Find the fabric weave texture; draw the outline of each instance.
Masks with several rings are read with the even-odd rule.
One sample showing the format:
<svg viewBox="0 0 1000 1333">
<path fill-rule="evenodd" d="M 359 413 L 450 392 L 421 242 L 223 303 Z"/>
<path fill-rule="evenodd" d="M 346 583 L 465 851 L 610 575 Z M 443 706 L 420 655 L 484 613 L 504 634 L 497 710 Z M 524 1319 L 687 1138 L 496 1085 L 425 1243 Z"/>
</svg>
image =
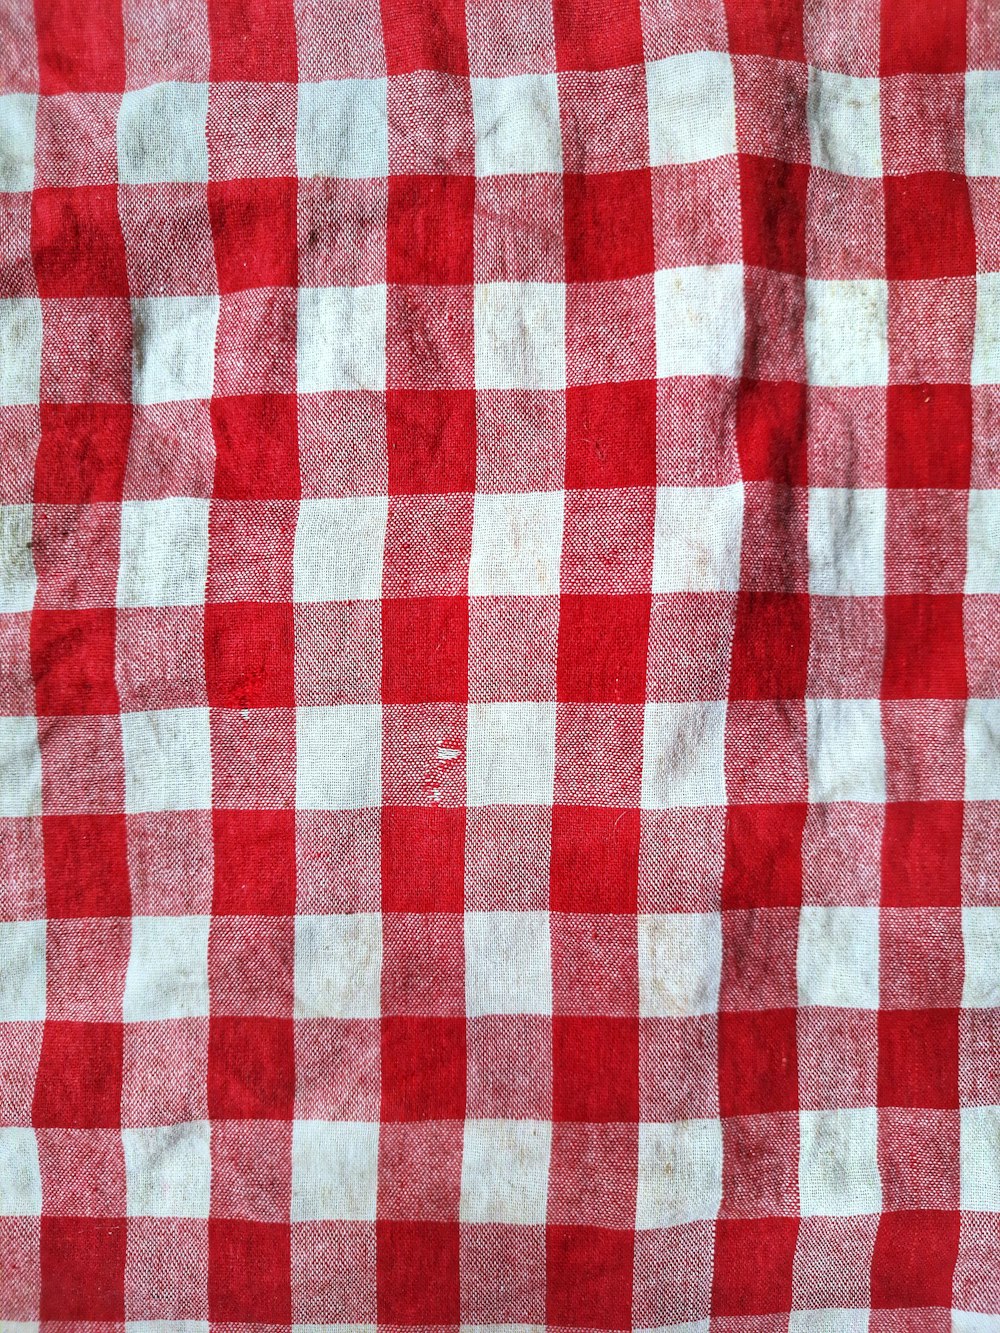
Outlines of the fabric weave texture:
<svg viewBox="0 0 1000 1333">
<path fill-rule="evenodd" d="M 325 1333 L 640 1329 L 668 1333 L 999 1333 L 1000 1303 L 1000 2 L 968 0 L 0 0 L 0 1327 L 4 1333 Z"/>
</svg>

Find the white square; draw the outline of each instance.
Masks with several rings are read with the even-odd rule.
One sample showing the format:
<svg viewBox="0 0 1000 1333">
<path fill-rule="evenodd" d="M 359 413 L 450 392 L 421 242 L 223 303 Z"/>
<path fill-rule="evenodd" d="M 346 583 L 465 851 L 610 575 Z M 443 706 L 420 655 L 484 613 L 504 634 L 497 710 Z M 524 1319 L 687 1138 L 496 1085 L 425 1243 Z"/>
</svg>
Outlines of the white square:
<svg viewBox="0 0 1000 1333">
<path fill-rule="evenodd" d="M 1000 490 L 972 489 L 968 496 L 967 563 L 965 591 L 970 594 L 981 593 L 1000 594 Z"/>
<path fill-rule="evenodd" d="M 1000 800 L 1000 699 L 974 699 L 967 701 L 964 732 L 966 764 L 965 777 L 965 800 Z"/>
<path fill-rule="evenodd" d="M 37 298 L 23 297 L 0 298 L 0 407 L 39 404 L 40 388 L 42 336 L 42 320 L 41 303 Z"/>
<path fill-rule="evenodd" d="M 32 554 L 33 506 L 29 504 L 0 505 L 0 613 L 12 613 L 29 611 L 33 605 L 37 583 Z"/>
<path fill-rule="evenodd" d="M 376 1215 L 379 1133 L 378 1125 L 370 1122 L 298 1120 L 293 1125 L 291 1215 L 292 1222 L 327 1220 L 374 1221 Z"/>
<path fill-rule="evenodd" d="M 147 1321 L 127 1320 L 125 1326 L 125 1333 L 210 1333 L 210 1324 L 208 1320 L 180 1319 L 178 1320 L 151 1320 Z"/>
<path fill-rule="evenodd" d="M 554 595 L 559 593 L 564 514 L 564 492 L 554 491 L 516 494 L 475 494 L 469 581 L 469 593 L 474 596 Z"/>
<path fill-rule="evenodd" d="M 882 804 L 885 800 L 885 758 L 879 700 L 835 699 L 806 699 L 809 800 L 814 803 L 849 801 Z"/>
<path fill-rule="evenodd" d="M 208 157 L 206 127 L 209 97 L 207 83 L 163 82 L 123 93 L 117 124 L 117 140 L 119 180 L 126 184 L 149 184 L 161 182 L 206 182 L 208 178 Z"/>
<path fill-rule="evenodd" d="M 996 130 L 1000 121 L 1000 70 L 967 70 L 965 77 L 965 169 L 968 176 L 1000 176 L 1000 139 Z"/>
<path fill-rule="evenodd" d="M 724 755 L 725 747 L 726 703 L 722 701 L 648 702 L 645 709 L 643 748 L 642 809 L 664 809 L 695 806 L 704 807 L 724 805 L 726 800 Z"/>
<path fill-rule="evenodd" d="M 297 915 L 295 919 L 295 1016 L 299 1018 L 378 1018 L 381 1013 L 381 984 L 382 950 L 381 918 L 378 914 L 358 912 L 326 915 Z"/>
<path fill-rule="evenodd" d="M 742 266 L 733 264 L 676 268 L 658 271 L 654 274 L 657 376 L 662 379 L 677 376 L 720 376 L 738 378 L 742 368 L 744 337 L 744 279 Z"/>
<path fill-rule="evenodd" d="M 879 1008 L 879 909 L 874 907 L 842 906 L 803 906 L 800 911 L 797 959 L 798 1000 L 800 1005 L 874 1010 Z"/>
<path fill-rule="evenodd" d="M 117 598 L 118 605 L 124 607 L 194 606 L 204 604 L 208 562 L 209 500 L 192 497 L 173 496 L 156 500 L 123 502 L 121 513 L 120 559 Z"/>
<path fill-rule="evenodd" d="M 542 911 L 508 911 L 480 912 L 470 911 L 465 913 L 465 948 L 466 1010 L 470 1017 L 488 1014 L 552 1014 L 551 944 L 548 912 Z"/>
<path fill-rule="evenodd" d="M 638 917 L 639 1012 L 641 1017 L 682 1017 L 716 1013 L 718 1006 L 721 971 L 722 939 L 721 919 L 718 913 L 692 913 L 643 914 Z"/>
<path fill-rule="evenodd" d="M 886 494 L 883 489 L 812 488 L 809 492 L 808 511 L 809 589 L 814 594 L 837 596 L 882 596 L 884 592 L 884 573 Z"/>
<path fill-rule="evenodd" d="M 742 540 L 744 489 L 742 483 L 710 487 L 657 487 L 656 496 L 655 538 L 652 578 L 652 593 L 738 591 L 740 586 L 740 564 Z"/>
<path fill-rule="evenodd" d="M 327 810 L 356 810 L 377 808 L 381 803 L 381 758 L 382 738 L 381 709 L 377 704 L 299 707 L 296 713 L 297 760 L 296 801 L 298 809 Z"/>
<path fill-rule="evenodd" d="M 737 149 L 733 71 L 729 55 L 723 52 L 695 51 L 676 55 L 646 64 L 650 157 L 651 166 L 693 163 L 733 154 Z"/>
<path fill-rule="evenodd" d="M 715 1118 L 662 1123 L 639 1123 L 638 1163 L 637 1230 L 663 1229 L 716 1218 L 721 1204 L 723 1148 L 721 1122 Z"/>
<path fill-rule="evenodd" d="M 844 386 L 886 385 L 888 380 L 888 299 L 886 282 L 878 279 L 839 280 L 806 279 L 805 341 L 807 380 L 812 385 L 829 387 Z"/>
<path fill-rule="evenodd" d="M 121 718 L 125 771 L 125 813 L 137 813 L 168 810 L 210 809 L 212 801 L 211 735 L 208 708 L 184 708 L 126 713 Z"/>
<path fill-rule="evenodd" d="M 870 1325 L 869 1308 L 842 1308 L 838 1307 L 812 1310 L 792 1310 L 789 1315 L 788 1333 L 868 1333 Z"/>
<path fill-rule="evenodd" d="M 299 392 L 306 393 L 359 389 L 384 390 L 386 381 L 386 342 L 387 288 L 383 284 L 363 287 L 300 288 L 298 297 L 297 368 Z"/>
<path fill-rule="evenodd" d="M 476 143 L 476 172 L 479 177 L 511 174 L 562 173 L 562 146 L 557 75 L 533 73 L 500 78 L 472 78 L 471 84 Z"/>
<path fill-rule="evenodd" d="M 813 166 L 833 173 L 866 178 L 879 178 L 882 174 L 880 100 L 880 80 L 846 75 L 809 66 L 807 117 Z"/>
<path fill-rule="evenodd" d="M 800 1209 L 802 1216 L 857 1216 L 879 1214 L 882 1206 L 882 1193 L 878 1162 L 878 1113 L 876 1108 L 841 1109 L 800 1112 L 799 1185 Z"/>
<path fill-rule="evenodd" d="M 26 817 L 41 814 L 41 764 L 36 720 L 34 716 L 0 716 L 0 817 Z"/>
<path fill-rule="evenodd" d="M 157 1020 L 207 1016 L 209 1011 L 208 946 L 210 918 L 206 915 L 133 917 L 132 938 L 123 1003 L 123 1017 L 126 1022 L 143 1022 Z"/>
<path fill-rule="evenodd" d="M 974 343 L 971 371 L 971 384 L 1000 384 L 1000 272 L 990 272 L 977 274 L 977 295 Z"/>
<path fill-rule="evenodd" d="M 963 907 L 962 918 L 964 949 L 964 978 L 962 1004 L 964 1008 L 1000 1008 L 1000 906 Z"/>
<path fill-rule="evenodd" d="M 36 118 L 37 95 L 28 93 L 10 93 L 0 97 L 0 192 L 27 192 L 33 188 L 34 180 L 35 126 Z"/>
<path fill-rule="evenodd" d="M 187 400 L 209 399 L 213 393 L 216 331 L 219 313 L 219 299 L 216 295 L 133 298 L 131 302 L 133 331 L 132 373 L 133 401 L 139 405 Z"/>
<path fill-rule="evenodd" d="M 951 1315 L 951 1333 L 1000 1333 L 1000 1316 L 981 1312 L 976 1312 L 953 1309 Z"/>
<path fill-rule="evenodd" d="M 46 1011 L 46 924 L 44 920 L 0 921 L 0 1023 L 43 1021 Z"/>
<path fill-rule="evenodd" d="M 384 495 L 301 500 L 294 544 L 294 601 L 314 602 L 379 599 L 382 591 L 385 542 L 387 525 L 388 499 Z"/>
<path fill-rule="evenodd" d="M 0 1216 L 40 1216 L 42 1209 L 42 1190 L 36 1137 L 33 1128 L 16 1126 L 0 1126 Z"/>
<path fill-rule="evenodd" d="M 556 704 L 543 702 L 473 703 L 468 712 L 467 757 L 467 800 L 470 807 L 492 805 L 552 805 L 554 783 Z"/>
<path fill-rule="evenodd" d="M 459 1217 L 462 1222 L 540 1226 L 546 1223 L 552 1134 L 552 1123 L 535 1120 L 485 1120 L 467 1119 L 465 1123 Z"/>
<path fill-rule="evenodd" d="M 387 177 L 388 170 L 387 79 L 344 79 L 299 85 L 296 145 L 298 175 L 303 178 L 316 177 L 361 179 Z"/>
<path fill-rule="evenodd" d="M 152 1128 L 122 1129 L 125 1166 L 128 1216 L 192 1218 L 208 1218 L 210 1209 L 211 1175 L 210 1127 L 208 1121 L 193 1121 Z"/>
<path fill-rule="evenodd" d="M 565 286 L 559 283 L 529 282 L 498 282 L 476 285 L 474 301 L 475 344 L 475 382 L 478 389 L 564 389 L 566 384 L 565 351 Z"/>
<path fill-rule="evenodd" d="M 960 1206 L 962 1210 L 996 1213 L 1000 1210 L 998 1206 L 998 1191 L 1000 1187 L 1000 1106 L 974 1106 L 961 1108 L 960 1171 Z"/>
</svg>

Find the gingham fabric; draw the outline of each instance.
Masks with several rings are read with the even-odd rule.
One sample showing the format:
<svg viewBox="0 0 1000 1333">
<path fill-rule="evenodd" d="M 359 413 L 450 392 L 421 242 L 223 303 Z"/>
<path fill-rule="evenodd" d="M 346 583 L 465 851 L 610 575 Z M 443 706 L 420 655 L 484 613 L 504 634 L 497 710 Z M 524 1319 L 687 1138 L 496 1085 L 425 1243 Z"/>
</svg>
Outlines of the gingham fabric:
<svg viewBox="0 0 1000 1333">
<path fill-rule="evenodd" d="M 348 1333 L 377 1328 L 519 1333 L 546 1328 L 724 1333 L 998 1333 L 1000 1313 L 1000 3 L 986 0 L 377 0 L 0 0 L 0 1325 L 5 1333 Z"/>
</svg>

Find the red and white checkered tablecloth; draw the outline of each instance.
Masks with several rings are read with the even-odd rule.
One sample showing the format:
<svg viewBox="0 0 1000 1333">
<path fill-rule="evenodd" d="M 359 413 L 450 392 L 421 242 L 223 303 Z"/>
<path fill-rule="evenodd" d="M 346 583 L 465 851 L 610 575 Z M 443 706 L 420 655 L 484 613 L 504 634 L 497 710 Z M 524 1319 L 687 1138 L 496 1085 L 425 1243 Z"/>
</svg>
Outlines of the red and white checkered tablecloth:
<svg viewBox="0 0 1000 1333">
<path fill-rule="evenodd" d="M 1000 0 L 0 0 L 0 1327 L 6 1333 L 446 1333 L 640 1329 L 668 1333 L 999 1333 L 1000 1269 Z"/>
</svg>

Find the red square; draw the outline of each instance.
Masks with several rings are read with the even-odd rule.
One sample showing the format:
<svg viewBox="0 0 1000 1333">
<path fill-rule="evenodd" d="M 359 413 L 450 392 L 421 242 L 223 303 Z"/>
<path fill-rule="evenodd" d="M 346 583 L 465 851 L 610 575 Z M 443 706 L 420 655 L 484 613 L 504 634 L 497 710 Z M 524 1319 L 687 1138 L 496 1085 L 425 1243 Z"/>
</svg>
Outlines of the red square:
<svg viewBox="0 0 1000 1333">
<path fill-rule="evenodd" d="M 45 1023 L 32 1109 L 32 1124 L 41 1127 L 82 1128 L 109 1128 L 120 1126 L 123 1058 L 123 1027 L 121 1023 L 49 1021 Z"/>
<path fill-rule="evenodd" d="M 966 48 L 967 0 L 935 0 L 934 5 L 918 5 L 909 0 L 881 0 L 881 75 L 889 75 L 914 72 L 935 74 L 960 72 L 966 69 Z"/>
<path fill-rule="evenodd" d="M 963 633 L 963 600 L 960 594 L 926 594 L 892 595 L 885 598 L 886 641 L 882 688 L 882 698 L 942 699 L 966 697 L 968 692 Z"/>
<path fill-rule="evenodd" d="M 558 805 L 553 808 L 550 877 L 552 911 L 579 913 L 631 913 L 637 910 L 640 828 L 640 811 Z"/>
<path fill-rule="evenodd" d="M 46 909 L 49 918 L 129 917 L 131 905 L 125 816 L 117 814 L 47 816 L 43 821 Z"/>
<path fill-rule="evenodd" d="M 557 695 L 561 702 L 643 703 L 645 699 L 646 665 L 651 600 L 648 595 L 593 596 L 564 594 L 561 599 L 560 610 L 557 675 Z"/>
<path fill-rule="evenodd" d="M 712 1294 L 712 1315 L 736 1317 L 787 1313 L 793 1305 L 793 1272 L 799 1224 L 798 1219 L 772 1217 L 751 1219 L 722 1218 L 716 1223 Z"/>
<path fill-rule="evenodd" d="M 559 1121 L 636 1122 L 639 1114 L 639 1080 L 638 1075 L 639 1041 L 638 1021 L 630 1018 L 599 1016 L 555 1016 L 553 1020 L 553 1119 Z"/>
<path fill-rule="evenodd" d="M 424 912 L 462 912 L 464 904 L 464 878 L 466 813 L 464 808 L 384 806 L 382 812 L 381 876 L 383 911 Z"/>
<path fill-rule="evenodd" d="M 210 78 L 212 82 L 237 82 L 296 83 L 298 73 L 293 0 L 208 0 L 208 20 L 211 45 Z"/>
<path fill-rule="evenodd" d="M 215 181 L 208 184 L 208 207 L 213 233 L 220 294 L 256 287 L 294 287 L 297 279 L 296 183 L 294 179 L 269 178 L 265 179 Z M 273 50 L 273 41 L 269 35 L 267 47 Z M 274 0 L 284 8 L 283 0 Z"/>
<path fill-rule="evenodd" d="M 475 179 L 471 176 L 404 175 L 395 174 L 389 176 L 388 195 L 386 272 L 388 282 L 407 284 L 470 284 L 473 279 L 473 228 L 475 201 Z"/>
<path fill-rule="evenodd" d="M 34 0 L 34 23 L 37 36 L 40 90 L 44 95 L 68 92 L 122 92 L 126 79 L 122 9 L 120 0 L 97 0 L 86 9 L 85 22 L 78 5 L 71 0 Z"/>
<path fill-rule="evenodd" d="M 963 805 L 961 801 L 889 802 L 885 808 L 885 821 L 882 847 L 882 904 L 890 907 L 957 906 L 961 905 L 961 874 L 963 831 Z"/>
<path fill-rule="evenodd" d="M 719 1105 L 722 1116 L 798 1110 L 798 1076 L 796 1014 L 794 1008 L 753 1012 L 720 1012 L 718 1020 L 719 1076 Z"/>
<path fill-rule="evenodd" d="M 36 461 L 34 496 L 35 502 L 75 504 L 121 501 L 132 425 L 132 407 L 124 404 L 42 404 L 40 408 L 40 442 Z"/>
<path fill-rule="evenodd" d="M 565 174 L 564 179 L 564 215 L 566 276 L 568 282 L 599 282 L 633 277 L 653 272 L 654 265 L 651 177 L 648 169 L 594 174 Z"/>
<path fill-rule="evenodd" d="M 878 1101 L 880 1106 L 897 1107 L 923 1107 L 955 1109 L 958 1105 L 959 1027 L 956 1009 L 900 1010 L 883 1010 L 878 1013 Z"/>
<path fill-rule="evenodd" d="M 788 486 L 805 486 L 807 478 L 807 411 L 806 388 L 804 383 L 744 380 L 740 383 L 736 404 L 736 433 L 741 472 L 745 481 L 778 483 Z"/>
<path fill-rule="evenodd" d="M 597 384 L 569 387 L 566 392 L 566 484 L 568 488 L 591 489 L 650 486 L 656 481 L 656 380 L 639 380 L 630 382 Z"/>
<path fill-rule="evenodd" d="M 803 27 L 803 0 L 725 0 L 730 50 L 738 54 L 761 55 L 787 60 L 804 60 Z"/>
<path fill-rule="evenodd" d="M 387 72 L 390 76 L 426 70 L 439 71 L 457 75 L 467 75 L 469 71 L 465 6 L 463 0 L 382 0 L 381 12 Z"/>
<path fill-rule="evenodd" d="M 231 1119 L 290 1119 L 293 1113 L 295 1089 L 294 1028 L 292 1021 L 274 1018 L 228 1016 L 211 1018 L 209 1028 L 208 1073 L 208 1108 L 210 1118 Z"/>
<path fill-rule="evenodd" d="M 546 1229 L 547 1304 L 546 1317 L 548 1325 L 582 1328 L 623 1329 L 631 1328 L 635 1235 L 634 1230 L 613 1230 L 600 1227 L 553 1225 Z"/>
<path fill-rule="evenodd" d="M 469 603 L 466 596 L 449 597 L 387 598 L 382 601 L 382 699 L 385 704 L 407 704 L 433 702 L 468 702 Z"/>
<path fill-rule="evenodd" d="M 908 384 L 888 386 L 887 393 L 886 425 L 887 429 L 886 477 L 888 487 L 966 489 L 970 486 L 972 445 L 972 391 L 968 384 Z"/>
<path fill-rule="evenodd" d="M 886 274 L 889 279 L 921 279 L 975 275 L 977 267 L 975 234 L 966 177 L 943 171 L 884 177 L 886 220 Z"/>
<path fill-rule="evenodd" d="M 211 706 L 241 709 L 255 707 L 293 707 L 295 702 L 294 679 L 295 634 L 293 608 L 286 603 L 209 603 L 205 608 L 205 665 L 208 699 Z"/>
<path fill-rule="evenodd" d="M 214 874 L 213 913 L 220 915 L 293 915 L 295 910 L 296 872 L 296 832 L 294 811 L 278 810 L 227 811 L 215 809 L 212 814 L 214 841 Z"/>
<path fill-rule="evenodd" d="M 744 256 L 746 264 L 804 276 L 806 269 L 806 238 L 805 225 L 810 168 L 806 165 L 746 154 L 740 154 L 740 177 Z"/>
<path fill-rule="evenodd" d="M 291 1227 L 286 1223 L 253 1221 L 242 1218 L 213 1218 L 208 1222 L 208 1295 L 209 1313 L 212 1321 L 254 1324 L 290 1325 L 292 1313 L 291 1290 Z"/>
<path fill-rule="evenodd" d="M 612 18 L 606 5 L 599 0 L 561 0 L 553 9 L 557 62 L 559 70 L 602 70 L 642 64 L 644 59 L 642 25 L 638 0 L 627 0 L 615 6 Z"/>
<path fill-rule="evenodd" d="M 875 1240 L 871 1272 L 871 1305 L 873 1309 L 902 1309 L 918 1307 L 943 1307 L 950 1310 L 953 1304 L 953 1278 L 959 1250 L 961 1215 L 957 1212 L 932 1209 L 882 1212 Z"/>
<path fill-rule="evenodd" d="M 211 420 L 216 453 L 214 496 L 226 500 L 251 500 L 298 499 L 301 493 L 297 431 L 297 401 L 294 395 L 268 394 L 213 398 L 210 404 Z"/>
<path fill-rule="evenodd" d="M 805 595 L 762 592 L 739 592 L 732 658 L 730 699 L 766 700 L 800 698 L 804 697 L 807 681 L 810 636 L 809 629 L 809 599 Z"/>
<path fill-rule="evenodd" d="M 382 1070 L 381 1119 L 396 1121 L 463 1119 L 466 1112 L 466 1048 L 465 1019 L 460 1017 L 395 1016 L 382 1019 L 381 1050 Z"/>
<path fill-rule="evenodd" d="M 115 611 L 106 607 L 83 610 L 37 610 L 32 614 L 30 635 L 32 670 L 35 681 L 38 714 L 73 714 L 118 713 L 119 703 L 115 674 Z"/>
<path fill-rule="evenodd" d="M 474 491 L 476 482 L 476 396 L 474 390 L 448 389 L 409 390 L 393 389 L 386 394 L 386 422 L 390 494 L 448 493 Z"/>
<path fill-rule="evenodd" d="M 458 1222 L 393 1220 L 380 1218 L 377 1223 L 376 1241 L 378 1321 L 380 1325 L 457 1325 L 461 1320 L 460 1235 Z"/>
<path fill-rule="evenodd" d="M 129 293 L 125 249 L 118 212 L 117 189 L 113 184 L 71 188 L 37 188 L 32 195 L 32 252 L 40 297 L 87 297 L 108 296 L 127 297 Z"/>
<path fill-rule="evenodd" d="M 740 909 L 796 907 L 802 903 L 802 845 L 807 806 L 803 803 L 786 804 L 732 805 L 727 810 L 722 898 L 723 909 Z"/>
<path fill-rule="evenodd" d="M 123 1321 L 125 1317 L 125 1271 L 127 1228 L 126 1222 L 105 1217 L 55 1217 L 42 1214 L 40 1237 L 40 1264 L 41 1282 L 39 1314 L 42 1321 Z"/>
</svg>

